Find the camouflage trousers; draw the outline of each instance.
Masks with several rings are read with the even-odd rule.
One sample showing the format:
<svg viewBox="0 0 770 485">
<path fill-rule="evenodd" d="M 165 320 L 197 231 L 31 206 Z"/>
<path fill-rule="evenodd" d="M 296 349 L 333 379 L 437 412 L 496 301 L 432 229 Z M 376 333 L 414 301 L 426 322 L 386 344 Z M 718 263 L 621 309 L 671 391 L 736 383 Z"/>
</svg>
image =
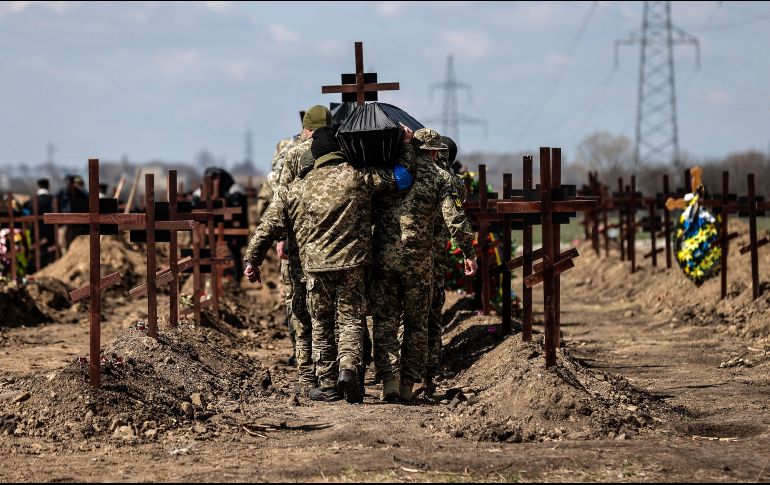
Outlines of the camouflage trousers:
<svg viewBox="0 0 770 485">
<path fill-rule="evenodd" d="M 373 310 L 373 332 L 374 358 L 378 378 L 384 381 L 391 380 L 407 379 L 419 382 L 425 375 L 428 357 L 428 321 L 432 292 L 432 279 L 430 272 L 419 274 L 415 272 L 399 272 L 390 270 L 374 271 L 371 290 Z M 399 329 L 403 318 L 403 338 L 399 346 Z"/>
<path fill-rule="evenodd" d="M 428 347 L 427 376 L 432 378 L 436 376 L 438 371 L 441 359 L 443 324 L 442 312 L 446 297 L 443 279 L 438 282 L 434 282 L 430 309 L 428 321 Z"/>
<path fill-rule="evenodd" d="M 283 271 L 285 266 L 289 282 L 286 287 L 285 301 L 289 315 L 290 327 L 294 336 L 295 356 L 300 386 L 314 387 L 316 383 L 315 370 L 312 357 L 312 323 L 308 308 L 306 294 L 306 287 L 301 267 L 293 262 L 283 260 L 282 265 L 282 277 L 285 277 Z"/>
<path fill-rule="evenodd" d="M 366 309 L 364 268 L 354 268 L 346 270 L 313 273 L 307 275 L 307 290 L 308 306 L 312 320 L 312 354 L 320 387 L 335 387 L 339 370 L 354 370 L 360 373 L 362 364 L 362 351 Z"/>
<path fill-rule="evenodd" d="M 288 260 L 280 260 L 280 267 L 282 286 L 284 294 L 284 298 L 286 309 L 286 323 L 293 349 L 295 353 L 295 332 L 291 320 L 291 304 L 293 297 L 293 292 L 291 280 L 288 267 Z"/>
</svg>

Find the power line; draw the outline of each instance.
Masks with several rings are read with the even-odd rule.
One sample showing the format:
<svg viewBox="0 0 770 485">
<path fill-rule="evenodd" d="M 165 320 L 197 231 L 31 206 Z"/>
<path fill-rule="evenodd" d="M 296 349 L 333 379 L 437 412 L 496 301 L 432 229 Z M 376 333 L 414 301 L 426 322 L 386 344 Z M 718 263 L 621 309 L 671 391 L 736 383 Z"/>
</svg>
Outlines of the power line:
<svg viewBox="0 0 770 485">
<path fill-rule="evenodd" d="M 542 92 L 546 94 L 544 99 L 540 96 L 534 99 L 538 100 L 530 104 L 523 114 L 518 117 L 521 122 L 526 122 L 524 131 L 516 136 L 524 138 L 538 118 L 556 90 L 560 82 L 569 63 L 582 39 L 591 18 L 596 9 L 598 2 L 594 1 L 582 21 L 569 46 L 565 61 L 560 67 L 549 90 L 546 86 Z M 537 108 L 529 119 L 529 115 L 536 106 Z"/>
<path fill-rule="evenodd" d="M 598 103 L 606 92 L 606 88 L 611 80 L 614 76 L 616 70 L 611 70 L 588 99 L 588 102 L 581 105 L 576 109 L 572 110 L 568 115 L 562 116 L 559 122 L 545 129 L 539 130 L 533 134 L 536 136 L 552 132 L 570 123 L 582 113 L 588 111 L 588 117 L 590 118 Z"/>
<path fill-rule="evenodd" d="M 640 51 L 635 152 L 635 164 L 637 171 L 640 163 L 679 164 L 679 145 L 673 49 L 674 45 L 690 45 L 696 48 L 697 65 L 700 66 L 700 45 L 698 40 L 671 22 L 671 1 L 644 1 L 641 31 L 639 34 L 633 33 L 629 38 L 616 41 L 615 48 L 616 67 L 618 63 L 618 46 L 640 44 Z"/>
<path fill-rule="evenodd" d="M 582 138 L 586 131 L 591 120 L 599 105 L 604 99 L 607 93 L 607 88 L 618 70 L 612 69 L 599 89 L 598 94 L 592 103 L 587 115 L 583 121 L 578 126 L 583 128 L 578 138 Z"/>
<path fill-rule="evenodd" d="M 453 139 L 459 147 L 460 129 L 460 124 L 479 125 L 484 126 L 484 136 L 486 137 L 488 123 L 484 120 L 459 113 L 458 107 L 457 92 L 464 89 L 468 94 L 469 101 L 472 93 L 471 86 L 464 82 L 459 81 L 455 76 L 453 55 L 449 54 L 447 62 L 447 67 L 445 81 L 438 83 L 434 83 L 429 90 L 431 97 L 435 88 L 444 91 L 443 110 L 440 120 L 442 127 L 442 134 Z M 428 122 L 435 122 L 435 120 L 428 120 Z"/>
</svg>

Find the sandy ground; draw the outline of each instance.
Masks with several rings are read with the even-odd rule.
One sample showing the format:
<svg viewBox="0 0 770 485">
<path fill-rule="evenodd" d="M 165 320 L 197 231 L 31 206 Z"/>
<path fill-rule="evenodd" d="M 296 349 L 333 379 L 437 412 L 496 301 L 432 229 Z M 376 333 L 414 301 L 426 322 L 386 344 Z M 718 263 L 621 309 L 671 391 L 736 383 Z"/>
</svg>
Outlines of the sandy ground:
<svg viewBox="0 0 770 485">
<path fill-rule="evenodd" d="M 770 481 L 770 368 L 765 347 L 757 348 L 752 341 L 720 332 L 713 326 L 674 324 L 671 319 L 640 304 L 640 300 L 606 296 L 579 282 L 594 276 L 595 267 L 577 260 L 577 267 L 565 276 L 562 288 L 562 323 L 567 347 L 593 369 L 624 376 L 636 386 L 684 411 L 679 418 L 627 439 L 570 440 L 529 443 L 481 442 L 460 436 L 447 424 L 451 406 L 441 396 L 452 384 L 451 379 L 441 384 L 437 401 L 406 405 L 380 403 L 378 385 L 368 385 L 365 404 L 317 403 L 291 397 L 261 401 L 242 407 L 239 419 L 264 433 L 248 433 L 243 426 L 219 430 L 215 433 L 174 432 L 155 442 L 131 444 L 108 438 L 85 438 L 63 442 L 28 437 L 0 436 L 1 481 L 532 481 Z M 0 383 L 5 383 L 6 397 L 13 391 L 14 382 L 32 375 L 43 376 L 72 362 L 75 357 L 87 353 L 87 327 L 82 317 L 79 323 L 57 323 L 28 328 L 0 329 Z M 274 386 L 289 389 L 293 384 L 293 370 L 280 362 L 290 354 L 289 338 L 270 338 L 246 329 L 242 337 L 255 339 L 244 351 L 271 368 Z M 277 290 L 260 288 L 239 295 L 239 301 L 255 312 L 257 320 L 280 321 L 282 309 L 275 304 Z M 144 316 L 141 302 L 127 302 L 109 309 L 102 339 L 107 343 L 131 320 Z M 462 327 L 495 324 L 497 317 L 477 317 L 467 312 L 447 315 L 463 319 Z M 720 368 L 721 363 L 740 356 L 756 362 L 753 367 Z M 447 310 L 464 306 L 458 295 L 448 295 Z M 541 296 L 536 294 L 535 309 L 541 310 Z"/>
</svg>

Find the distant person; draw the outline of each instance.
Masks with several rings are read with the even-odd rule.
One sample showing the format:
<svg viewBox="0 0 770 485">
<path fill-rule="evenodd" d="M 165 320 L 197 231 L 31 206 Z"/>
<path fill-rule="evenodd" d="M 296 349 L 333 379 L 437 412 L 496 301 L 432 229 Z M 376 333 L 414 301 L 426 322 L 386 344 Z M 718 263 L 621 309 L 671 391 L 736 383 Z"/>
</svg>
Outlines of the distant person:
<svg viewBox="0 0 770 485">
<path fill-rule="evenodd" d="M 108 195 L 107 195 L 109 187 L 108 184 L 100 183 L 99 186 L 99 198 L 108 198 Z"/>
<path fill-rule="evenodd" d="M 78 200 L 86 200 L 85 206 L 87 208 L 88 194 L 85 190 L 84 183 L 82 177 L 73 175 L 67 175 L 64 180 L 64 186 L 57 195 L 59 202 L 59 208 L 60 212 L 67 213 L 75 212 L 75 209 L 78 204 Z M 87 234 L 89 228 L 81 226 L 66 225 L 64 235 L 64 247 L 68 248 L 71 243 L 77 236 Z"/>
<path fill-rule="evenodd" d="M 53 212 L 53 197 L 50 192 L 50 183 L 48 179 L 44 178 L 37 181 L 37 191 L 35 195 L 38 211 L 40 215 Z M 41 249 L 41 268 L 35 268 L 38 270 L 52 262 L 53 256 L 46 248 L 55 245 L 55 230 L 54 225 L 44 224 L 40 222 L 40 238 L 46 240 L 46 244 Z M 31 199 L 24 204 L 25 211 L 30 214 L 34 214 L 34 209 Z"/>
</svg>

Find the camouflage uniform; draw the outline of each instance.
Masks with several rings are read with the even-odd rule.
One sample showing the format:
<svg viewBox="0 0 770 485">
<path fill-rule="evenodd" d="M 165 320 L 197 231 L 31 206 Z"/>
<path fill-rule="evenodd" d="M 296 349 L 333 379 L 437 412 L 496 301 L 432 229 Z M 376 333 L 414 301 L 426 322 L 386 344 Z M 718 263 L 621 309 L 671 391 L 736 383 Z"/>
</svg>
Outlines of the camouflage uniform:
<svg viewBox="0 0 770 485">
<path fill-rule="evenodd" d="M 266 178 L 260 187 L 257 198 L 257 221 L 259 220 L 271 201 L 274 189 L 278 181 L 286 152 L 299 141 L 301 135 L 294 135 L 296 136 L 280 140 L 276 146 L 276 150 L 271 161 L 271 171 Z"/>
<path fill-rule="evenodd" d="M 312 323 L 307 307 L 305 282 L 296 241 L 290 237 L 287 241 L 285 249 L 289 255 L 289 260 L 281 260 L 281 276 L 286 288 L 285 301 L 291 327 L 294 334 L 296 364 L 298 368 L 300 385 L 313 387 L 316 381 L 312 355 Z M 286 170 L 287 165 L 299 166 L 299 161 L 304 153 L 308 153 L 312 139 L 301 136 L 294 139 L 293 143 L 287 144 L 276 157 L 274 173 L 278 172 L 274 182 L 274 187 L 282 187 L 287 189 L 296 176 L 297 169 Z"/>
<path fill-rule="evenodd" d="M 434 377 L 437 373 L 441 358 L 443 323 L 442 313 L 445 300 L 445 280 L 447 271 L 449 271 L 450 261 L 447 251 L 447 243 L 450 239 L 451 235 L 445 224 L 442 214 L 437 214 L 434 231 L 435 245 L 433 281 L 431 305 L 428 320 L 428 353 L 427 376 Z M 448 174 L 451 180 L 454 190 L 461 195 L 462 200 L 466 198 L 464 182 L 451 169 L 443 151 L 436 162 L 437 166 Z"/>
<path fill-rule="evenodd" d="M 302 268 L 307 279 L 308 306 L 312 316 L 313 332 L 312 352 L 320 387 L 336 387 L 337 371 L 345 369 L 359 371 L 361 364 L 361 350 L 366 310 L 364 268 L 371 263 L 371 207 L 374 194 L 399 189 L 392 169 L 356 169 L 344 161 L 339 151 L 336 158 L 319 158 L 314 169 L 302 168 L 286 190 L 279 186 L 271 205 L 251 241 L 246 254 L 252 264 L 261 262 L 272 240 L 288 232 L 298 244 Z M 414 154 L 411 146 L 406 145 L 400 163 L 409 169 L 413 164 Z M 335 318 L 339 328 L 339 343 L 335 342 Z"/>
<path fill-rule="evenodd" d="M 426 370 L 428 352 L 427 345 L 427 321 L 432 292 L 434 245 L 434 229 L 437 213 L 442 214 L 444 222 L 467 258 L 475 258 L 472 229 L 463 211 L 459 193 L 454 189 L 449 174 L 437 167 L 426 154 L 417 157 L 414 186 L 405 194 L 395 194 L 378 199 L 373 215 L 375 224 L 373 243 L 373 279 L 371 293 L 373 297 L 375 361 L 378 377 L 384 381 L 402 379 L 416 382 L 422 379 Z M 398 328 L 403 314 L 404 333 L 399 360 Z"/>
</svg>

